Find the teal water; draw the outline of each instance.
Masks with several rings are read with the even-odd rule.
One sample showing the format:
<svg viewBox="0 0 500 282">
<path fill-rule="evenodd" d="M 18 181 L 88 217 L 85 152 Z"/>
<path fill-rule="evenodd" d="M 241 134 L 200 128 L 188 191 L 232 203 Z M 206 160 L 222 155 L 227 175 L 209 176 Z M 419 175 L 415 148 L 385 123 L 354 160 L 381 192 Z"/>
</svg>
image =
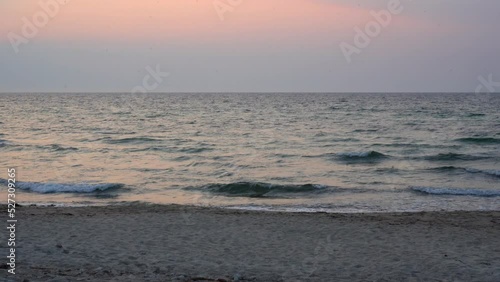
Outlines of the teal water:
<svg viewBox="0 0 500 282">
<path fill-rule="evenodd" d="M 254 209 L 355 212 L 360 211 L 479 210 L 500 210 L 500 95 L 489 94 L 320 94 L 299 93 L 289 94 L 0 94 L 0 166 L 5 173 L 0 178 L 5 183 L 8 167 L 17 169 L 18 200 L 25 203 L 78 205 L 140 202 L 207 205 Z"/>
</svg>

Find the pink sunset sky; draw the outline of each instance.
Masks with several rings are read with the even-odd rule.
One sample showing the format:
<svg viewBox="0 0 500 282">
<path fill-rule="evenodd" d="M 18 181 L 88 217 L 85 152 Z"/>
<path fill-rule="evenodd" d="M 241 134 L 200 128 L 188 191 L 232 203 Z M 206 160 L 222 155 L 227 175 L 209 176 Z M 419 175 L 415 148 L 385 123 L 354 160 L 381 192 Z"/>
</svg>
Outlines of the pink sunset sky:
<svg viewBox="0 0 500 282">
<path fill-rule="evenodd" d="M 497 51 L 500 47 L 496 29 L 500 22 L 500 5 L 498 1 L 433 1 L 427 0 L 417 1 L 401 0 L 399 6 L 400 12 L 392 15 L 390 20 L 362 49 L 355 46 L 356 27 L 364 30 L 367 24 L 376 20 L 372 14 L 387 10 L 392 0 L 356 1 L 326 0 L 174 0 L 167 1 L 152 0 L 72 0 L 61 4 L 56 0 L 7 0 L 0 3 L 0 92 L 19 91 L 129 91 L 147 72 L 145 67 L 159 65 L 162 70 L 170 73 L 169 80 L 158 88 L 158 92 L 199 91 L 245 92 L 304 91 L 334 92 L 379 91 L 470 91 L 474 89 L 479 75 L 500 74 L 500 66 Z M 356 47 L 359 52 L 352 54 L 348 61 L 340 46 L 343 42 Z M 25 37 L 26 21 L 35 26 L 36 31 Z M 49 20 L 42 25 L 44 19 L 42 13 L 48 14 Z"/>
</svg>

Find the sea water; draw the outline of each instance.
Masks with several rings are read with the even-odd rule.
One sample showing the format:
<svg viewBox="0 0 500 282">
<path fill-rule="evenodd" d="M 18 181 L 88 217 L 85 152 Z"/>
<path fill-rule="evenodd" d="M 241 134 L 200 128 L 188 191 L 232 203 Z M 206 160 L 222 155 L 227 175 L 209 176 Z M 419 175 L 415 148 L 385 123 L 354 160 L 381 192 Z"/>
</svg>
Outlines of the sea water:
<svg viewBox="0 0 500 282">
<path fill-rule="evenodd" d="M 58 93 L 0 94 L 0 164 L 2 168 L 0 197 L 6 198 L 7 168 L 15 168 L 17 172 L 17 200 L 21 203 L 81 205 L 129 203 L 138 202 L 167 204 L 171 203 L 236 208 L 293 211 L 372 212 L 447 210 L 500 210 L 500 94 L 396 94 L 373 93 L 357 94 L 271 93 L 265 94 L 237 93 L 217 94 L 213 93 L 183 94 Z"/>
</svg>

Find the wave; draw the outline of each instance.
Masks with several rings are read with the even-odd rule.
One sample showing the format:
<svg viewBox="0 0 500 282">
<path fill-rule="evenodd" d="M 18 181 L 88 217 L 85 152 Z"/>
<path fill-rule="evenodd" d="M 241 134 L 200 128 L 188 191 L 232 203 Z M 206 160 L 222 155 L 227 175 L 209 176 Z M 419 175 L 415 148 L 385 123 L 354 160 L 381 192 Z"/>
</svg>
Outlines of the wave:
<svg viewBox="0 0 500 282">
<path fill-rule="evenodd" d="M 46 194 L 49 193 L 90 193 L 102 191 L 111 189 L 115 189 L 120 188 L 124 186 L 123 184 L 110 183 L 104 184 L 68 184 L 50 183 L 28 182 L 16 182 L 16 188 L 33 192 Z M 7 181 L 3 179 L 0 179 L 0 182 L 7 183 Z"/>
<path fill-rule="evenodd" d="M 356 129 L 350 132 L 356 133 L 363 132 L 376 132 L 379 130 L 377 129 Z"/>
<path fill-rule="evenodd" d="M 58 144 L 42 145 L 18 144 L 12 143 L 8 141 L 2 140 L 0 138 L 0 148 L 2 147 L 6 147 L 11 148 L 14 150 L 29 150 L 33 149 L 42 150 L 48 150 L 56 152 L 63 151 L 77 151 L 80 149 L 73 147 L 65 147 L 61 145 Z"/>
<path fill-rule="evenodd" d="M 436 167 L 427 169 L 427 170 L 436 171 L 456 171 L 456 170 L 460 171 L 464 171 L 470 173 L 478 173 L 487 175 L 491 176 L 500 177 L 500 170 L 477 169 L 473 168 L 467 168 L 452 166 L 442 166 L 440 167 Z"/>
<path fill-rule="evenodd" d="M 180 152 L 187 153 L 199 153 L 207 151 L 209 151 L 213 150 L 212 148 L 202 147 L 196 148 L 191 147 L 187 148 L 182 148 L 178 151 Z"/>
<path fill-rule="evenodd" d="M 329 143 L 321 146 L 322 147 L 331 147 L 338 146 L 330 143 L 342 143 L 355 142 L 359 142 L 362 140 L 355 138 L 350 138 L 344 137 L 346 138 L 322 138 L 317 140 L 318 142 L 325 143 Z M 318 134 L 314 137 L 322 137 L 327 136 L 327 134 Z"/>
<path fill-rule="evenodd" d="M 426 170 L 433 171 L 449 171 L 458 170 L 462 170 L 463 168 L 452 166 L 443 166 L 439 167 L 435 167 L 426 169 Z"/>
<path fill-rule="evenodd" d="M 485 137 L 471 137 L 467 138 L 462 138 L 456 139 L 456 141 L 466 143 L 486 144 L 500 144 L 500 140 L 499 138 Z"/>
<path fill-rule="evenodd" d="M 145 137 L 131 137 L 129 138 L 114 139 L 110 138 L 102 138 L 104 139 L 106 143 L 113 144 L 134 144 L 152 142 L 159 142 L 162 140 L 153 138 Z"/>
<path fill-rule="evenodd" d="M 469 117 L 477 117 L 484 116 L 487 114 L 479 113 L 470 113 L 466 116 Z"/>
<path fill-rule="evenodd" d="M 219 194 L 236 197 L 277 197 L 281 194 L 304 193 L 308 193 L 320 191 L 328 187 L 326 186 L 314 184 L 294 185 L 276 185 L 267 183 L 253 182 L 235 182 L 237 183 L 221 184 L 211 184 L 196 188 L 190 188 L 193 189 L 207 191 L 215 194 Z"/>
<path fill-rule="evenodd" d="M 164 117 L 170 115 L 167 113 L 160 113 L 156 114 L 150 114 L 145 116 L 145 118 L 151 118 Z"/>
<path fill-rule="evenodd" d="M 335 154 L 335 157 L 341 160 L 377 160 L 389 157 L 389 156 L 379 152 L 375 151 L 365 151 L 363 152 L 347 152 L 339 153 Z"/>
<path fill-rule="evenodd" d="M 465 161 L 478 160 L 491 158 L 488 156 L 478 156 L 465 154 L 453 153 L 441 153 L 436 155 L 424 156 L 423 159 L 430 161 L 453 161 L 458 160 Z"/>
<path fill-rule="evenodd" d="M 161 152 L 165 152 L 170 153 L 175 152 L 175 148 L 171 147 L 163 146 L 151 146 L 153 147 L 135 148 L 126 148 L 122 151 L 127 152 L 145 152 L 149 151 L 156 152 L 156 151 Z"/>
<path fill-rule="evenodd" d="M 470 168 L 466 168 L 465 170 L 470 173 L 480 173 L 492 176 L 500 177 L 500 170 L 485 170 Z"/>
<path fill-rule="evenodd" d="M 136 132 L 135 131 L 125 132 L 126 133 L 122 132 L 106 131 L 96 131 L 95 133 L 106 135 L 129 135 L 136 134 Z"/>
<path fill-rule="evenodd" d="M 490 197 L 500 196 L 500 190 L 492 190 L 472 189 L 450 188 L 427 187 L 423 186 L 411 186 L 410 189 L 417 192 L 433 195 L 446 195 L 467 196 Z"/>
<path fill-rule="evenodd" d="M 64 147 L 60 145 L 56 144 L 52 144 L 51 146 L 50 144 L 50 149 L 54 151 L 76 151 L 80 149 L 73 147 Z"/>
</svg>

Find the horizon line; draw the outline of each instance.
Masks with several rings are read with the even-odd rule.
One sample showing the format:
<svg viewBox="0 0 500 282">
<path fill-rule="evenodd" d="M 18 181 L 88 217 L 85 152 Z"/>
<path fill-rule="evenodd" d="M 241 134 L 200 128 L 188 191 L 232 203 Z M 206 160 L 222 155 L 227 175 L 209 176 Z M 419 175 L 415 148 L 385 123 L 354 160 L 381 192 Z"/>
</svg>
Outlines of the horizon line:
<svg viewBox="0 0 500 282">
<path fill-rule="evenodd" d="M 500 94 L 500 92 L 488 92 L 476 93 L 473 91 L 466 91 L 462 92 L 458 91 L 448 91 L 444 92 L 434 91 L 402 91 L 398 92 L 394 91 L 372 91 L 346 92 L 340 91 L 336 92 L 314 91 L 299 91 L 295 92 L 289 91 L 264 92 L 260 91 L 249 91 L 251 92 L 244 91 L 240 92 L 232 91 L 225 91 L 221 92 L 211 91 L 191 91 L 169 92 L 158 92 L 136 93 L 128 92 L 106 91 L 94 91 L 90 92 L 74 91 L 67 92 L 59 91 L 45 92 L 47 91 L 38 92 L 26 91 L 28 92 L 14 91 L 12 92 L 0 92 L 0 95 L 5 94 L 134 94 L 138 95 L 159 94 Z"/>
</svg>

